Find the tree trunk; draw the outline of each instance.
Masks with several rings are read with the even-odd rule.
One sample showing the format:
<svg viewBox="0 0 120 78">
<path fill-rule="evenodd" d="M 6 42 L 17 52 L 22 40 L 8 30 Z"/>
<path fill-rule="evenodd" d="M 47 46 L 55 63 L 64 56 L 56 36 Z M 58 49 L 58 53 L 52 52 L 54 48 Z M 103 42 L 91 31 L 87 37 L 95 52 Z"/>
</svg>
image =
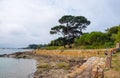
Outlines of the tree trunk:
<svg viewBox="0 0 120 78">
<path fill-rule="evenodd" d="M 63 45 L 65 49 L 66 47 L 65 40 L 63 38 Z"/>
<path fill-rule="evenodd" d="M 64 48 L 66 48 L 65 44 L 64 43 Z"/>
<path fill-rule="evenodd" d="M 71 48 L 72 48 L 71 44 L 68 44 L 70 49 Z"/>
</svg>

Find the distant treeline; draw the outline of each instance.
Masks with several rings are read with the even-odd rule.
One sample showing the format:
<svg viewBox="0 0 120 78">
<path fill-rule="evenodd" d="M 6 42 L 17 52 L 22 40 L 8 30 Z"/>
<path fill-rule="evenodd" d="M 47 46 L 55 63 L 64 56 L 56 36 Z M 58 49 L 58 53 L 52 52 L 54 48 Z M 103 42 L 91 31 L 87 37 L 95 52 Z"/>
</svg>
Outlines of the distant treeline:
<svg viewBox="0 0 120 78">
<path fill-rule="evenodd" d="M 29 49 L 41 49 L 46 47 L 48 45 L 46 44 L 31 44 L 29 45 L 27 45 L 29 46 L 25 48 Z"/>
</svg>

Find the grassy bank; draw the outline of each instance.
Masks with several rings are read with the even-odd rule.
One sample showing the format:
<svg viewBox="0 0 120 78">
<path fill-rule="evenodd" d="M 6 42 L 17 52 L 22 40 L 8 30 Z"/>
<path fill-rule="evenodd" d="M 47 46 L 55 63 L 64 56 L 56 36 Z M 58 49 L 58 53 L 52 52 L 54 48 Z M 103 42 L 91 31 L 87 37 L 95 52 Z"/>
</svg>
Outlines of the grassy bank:
<svg viewBox="0 0 120 78">
<path fill-rule="evenodd" d="M 52 56 L 56 55 L 57 56 L 66 56 L 79 57 L 83 57 L 84 59 L 84 57 L 88 58 L 94 56 L 102 57 L 105 56 L 104 53 L 106 50 L 110 51 L 111 49 L 85 49 L 87 50 L 81 49 L 82 50 L 74 49 L 70 49 L 66 50 L 37 50 L 34 52 L 38 55 L 48 55 Z"/>
<path fill-rule="evenodd" d="M 73 48 L 68 48 L 68 47 L 67 45 L 65 49 L 63 46 L 48 46 L 43 49 L 50 50 L 61 50 L 74 49 L 105 49 L 114 48 L 116 46 L 114 45 L 96 45 L 98 46 L 94 45 L 91 45 L 79 46 L 73 44 L 72 47 Z"/>
<path fill-rule="evenodd" d="M 105 78 L 120 78 L 120 52 L 118 52 L 118 53 L 112 56 L 112 68 L 110 69 L 106 69 L 105 74 Z"/>
</svg>

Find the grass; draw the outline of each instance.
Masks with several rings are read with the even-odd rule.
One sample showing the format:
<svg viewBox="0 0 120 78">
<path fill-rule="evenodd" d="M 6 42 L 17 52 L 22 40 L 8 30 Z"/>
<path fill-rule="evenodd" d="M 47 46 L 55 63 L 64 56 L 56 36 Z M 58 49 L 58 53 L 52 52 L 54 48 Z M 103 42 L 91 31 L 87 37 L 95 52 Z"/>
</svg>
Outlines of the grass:
<svg viewBox="0 0 120 78">
<path fill-rule="evenodd" d="M 41 63 L 43 64 L 40 64 L 36 67 L 39 68 L 51 68 L 51 66 L 50 65 L 46 63 Z"/>
<path fill-rule="evenodd" d="M 55 50 L 60 49 L 58 50 L 63 49 L 65 50 L 70 49 L 97 49 L 110 48 L 114 48 L 116 46 L 114 44 L 110 44 L 98 45 L 78 45 L 72 44 L 72 48 L 68 48 L 68 46 L 67 44 L 65 49 L 63 46 L 49 46 L 44 49 L 49 50 Z"/>
<path fill-rule="evenodd" d="M 120 78 L 119 74 L 120 76 L 120 52 L 117 53 L 112 56 L 112 68 L 108 69 L 107 70 L 106 72 L 105 70 L 105 78 Z"/>
<path fill-rule="evenodd" d="M 80 45 L 72 44 L 72 48 L 68 48 L 68 45 L 66 45 L 66 48 L 65 48 L 62 46 L 48 46 L 43 49 L 48 50 L 63 50 L 64 48 L 64 50 L 73 49 L 99 49 L 108 48 L 112 48 L 116 46 L 112 44 L 96 45 Z"/>
<path fill-rule="evenodd" d="M 107 49 L 94 49 L 90 50 L 92 49 L 88 49 L 86 50 L 83 49 L 79 50 L 36 50 L 36 54 L 49 55 L 54 56 L 52 55 L 62 56 L 66 56 L 79 57 L 88 57 L 95 56 L 102 57 L 104 55 L 104 51 Z M 99 54 L 98 55 L 98 53 L 99 53 Z"/>
<path fill-rule="evenodd" d="M 59 55 L 74 56 L 78 57 L 85 56 L 89 56 L 87 57 L 94 56 L 105 57 L 104 52 L 105 51 L 107 50 L 105 49 L 88 49 L 86 50 L 82 49 L 80 50 L 37 50 L 36 53 L 37 54 L 52 55 Z M 115 53 L 117 54 L 112 55 L 112 68 L 108 69 L 105 69 L 105 77 L 103 78 L 120 78 L 119 74 L 120 76 L 120 52 Z M 61 62 L 57 64 L 56 63 L 56 67 L 60 69 L 64 69 L 68 70 L 70 67 L 70 65 L 66 63 L 62 62 Z M 42 64 L 44 65 L 39 65 L 38 68 L 47 68 L 51 67 L 47 64 Z M 107 49 L 109 51 L 112 49 Z M 99 56 L 98 54 L 99 51 Z"/>
<path fill-rule="evenodd" d="M 70 65 L 68 63 L 64 62 L 58 62 L 53 68 L 50 64 L 46 63 L 42 63 L 37 66 L 38 69 L 53 69 L 51 68 L 63 69 L 67 70 L 70 69 Z"/>
<path fill-rule="evenodd" d="M 77 49 L 99 49 L 108 48 L 112 48 L 116 46 L 114 45 L 108 45 L 110 46 L 104 45 L 86 45 L 84 46 L 77 46 Z"/>
<path fill-rule="evenodd" d="M 47 50 L 55 50 L 59 48 L 61 46 L 50 46 L 45 48 Z"/>
<path fill-rule="evenodd" d="M 120 53 L 116 53 L 118 54 L 113 55 L 113 59 L 112 63 L 113 65 L 113 69 L 120 72 Z"/>
<path fill-rule="evenodd" d="M 64 62 L 61 62 L 56 65 L 58 67 L 56 68 L 62 69 L 66 69 L 66 70 L 70 69 L 70 65 L 69 64 Z"/>
</svg>

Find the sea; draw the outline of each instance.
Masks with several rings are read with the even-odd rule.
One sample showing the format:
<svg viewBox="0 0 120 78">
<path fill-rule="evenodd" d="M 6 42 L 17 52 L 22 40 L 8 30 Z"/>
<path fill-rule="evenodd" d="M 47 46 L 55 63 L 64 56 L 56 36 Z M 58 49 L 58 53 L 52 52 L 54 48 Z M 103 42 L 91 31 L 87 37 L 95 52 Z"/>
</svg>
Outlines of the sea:
<svg viewBox="0 0 120 78">
<path fill-rule="evenodd" d="M 36 63 L 37 65 L 36 60 L 32 59 L 20 59 L 10 58 L 4 57 L 0 57 L 0 78 L 33 78 L 33 75 L 35 74 L 33 74 L 36 70 Z M 0 49 L 0 55 L 5 54 L 9 54 L 17 52 L 31 51 L 31 49 Z"/>
</svg>

